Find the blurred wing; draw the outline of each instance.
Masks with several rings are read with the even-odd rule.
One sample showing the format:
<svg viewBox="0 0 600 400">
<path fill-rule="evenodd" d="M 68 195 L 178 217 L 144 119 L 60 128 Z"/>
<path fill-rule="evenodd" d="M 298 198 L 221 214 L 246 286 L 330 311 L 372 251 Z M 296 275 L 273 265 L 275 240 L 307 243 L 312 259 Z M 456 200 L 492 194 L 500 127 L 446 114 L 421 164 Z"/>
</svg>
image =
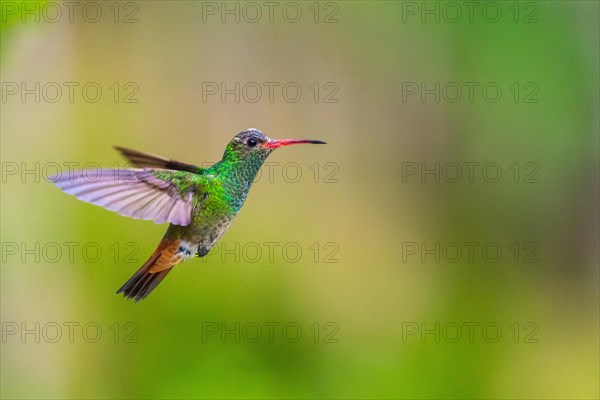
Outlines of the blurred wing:
<svg viewBox="0 0 600 400">
<path fill-rule="evenodd" d="M 136 166 L 142 168 L 155 168 L 176 170 L 190 172 L 198 174 L 204 170 L 196 165 L 188 164 L 174 160 L 170 160 L 163 157 L 143 152 L 117 146 L 114 148 L 119 151 L 123 156 Z"/>
<path fill-rule="evenodd" d="M 57 175 L 50 177 L 54 184 L 67 193 L 71 194 L 83 201 L 95 204 L 129 217 L 146 220 L 152 220 L 158 223 L 169 222 L 178 225 L 189 225 L 192 218 L 192 200 L 194 185 L 188 185 L 190 189 L 181 194 L 179 189 L 168 178 L 176 173 L 181 174 L 180 172 L 160 170 L 162 180 L 152 174 L 153 170 L 139 169 L 124 170 L 118 169 L 101 169 L 95 170 L 76 171 L 72 174 Z"/>
</svg>

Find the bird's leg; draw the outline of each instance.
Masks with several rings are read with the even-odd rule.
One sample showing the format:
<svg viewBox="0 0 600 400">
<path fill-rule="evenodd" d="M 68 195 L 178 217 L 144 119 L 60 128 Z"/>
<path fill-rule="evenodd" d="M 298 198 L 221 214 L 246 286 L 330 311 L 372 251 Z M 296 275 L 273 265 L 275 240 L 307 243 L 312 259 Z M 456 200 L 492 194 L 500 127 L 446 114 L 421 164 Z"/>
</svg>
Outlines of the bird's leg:
<svg viewBox="0 0 600 400">
<path fill-rule="evenodd" d="M 199 257 L 203 257 L 207 255 L 210 249 L 204 243 L 200 243 L 197 249 L 197 254 Z"/>
</svg>

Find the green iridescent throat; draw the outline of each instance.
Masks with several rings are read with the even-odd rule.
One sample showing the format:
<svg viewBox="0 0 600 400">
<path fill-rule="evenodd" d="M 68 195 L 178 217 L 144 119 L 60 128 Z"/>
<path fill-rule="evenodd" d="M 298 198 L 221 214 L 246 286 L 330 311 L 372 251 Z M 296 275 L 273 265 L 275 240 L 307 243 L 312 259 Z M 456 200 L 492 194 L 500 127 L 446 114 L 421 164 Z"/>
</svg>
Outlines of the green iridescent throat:
<svg viewBox="0 0 600 400">
<path fill-rule="evenodd" d="M 220 180 L 228 196 L 231 200 L 235 209 L 239 210 L 243 204 L 254 180 L 262 165 L 272 150 L 256 151 L 247 151 L 230 143 L 226 148 L 222 160 L 208 168 L 204 173 L 214 175 Z"/>
</svg>

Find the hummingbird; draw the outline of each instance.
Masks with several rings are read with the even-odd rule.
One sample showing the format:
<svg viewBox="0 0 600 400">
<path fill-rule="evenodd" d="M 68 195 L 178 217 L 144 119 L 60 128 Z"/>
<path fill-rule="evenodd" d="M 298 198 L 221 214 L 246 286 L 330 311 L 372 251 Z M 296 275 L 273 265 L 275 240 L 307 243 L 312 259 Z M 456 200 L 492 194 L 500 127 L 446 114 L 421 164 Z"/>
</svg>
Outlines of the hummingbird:
<svg viewBox="0 0 600 400">
<path fill-rule="evenodd" d="M 139 151 L 118 147 L 114 147 L 136 167 L 129 169 L 104 169 L 77 171 L 73 174 L 57 174 L 50 178 L 57 187 L 83 201 L 94 204 L 128 217 L 145 220 L 151 220 L 158 224 L 170 222 L 167 231 L 156 249 L 141 267 L 116 293 L 137 302 L 147 297 L 175 266 L 196 256 L 204 257 L 232 224 L 244 203 L 257 173 L 268 156 L 277 148 L 299 144 L 326 144 L 318 140 L 294 139 L 274 140 L 257 129 L 252 128 L 239 133 L 227 144 L 222 159 L 208 168 L 204 168 Z"/>
</svg>

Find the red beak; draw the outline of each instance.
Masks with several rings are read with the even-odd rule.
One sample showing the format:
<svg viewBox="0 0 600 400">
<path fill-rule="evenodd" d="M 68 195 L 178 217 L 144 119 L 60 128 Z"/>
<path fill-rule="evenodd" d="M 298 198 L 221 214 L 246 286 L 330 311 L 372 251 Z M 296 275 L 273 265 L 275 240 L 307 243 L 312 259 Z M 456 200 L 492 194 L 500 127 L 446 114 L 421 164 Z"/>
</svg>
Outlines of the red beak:
<svg viewBox="0 0 600 400">
<path fill-rule="evenodd" d="M 273 148 L 273 149 L 285 146 L 293 145 L 298 144 L 326 144 L 325 142 L 317 140 L 295 139 L 285 139 L 281 140 L 273 140 L 266 142 L 263 146 L 267 148 Z"/>
</svg>

